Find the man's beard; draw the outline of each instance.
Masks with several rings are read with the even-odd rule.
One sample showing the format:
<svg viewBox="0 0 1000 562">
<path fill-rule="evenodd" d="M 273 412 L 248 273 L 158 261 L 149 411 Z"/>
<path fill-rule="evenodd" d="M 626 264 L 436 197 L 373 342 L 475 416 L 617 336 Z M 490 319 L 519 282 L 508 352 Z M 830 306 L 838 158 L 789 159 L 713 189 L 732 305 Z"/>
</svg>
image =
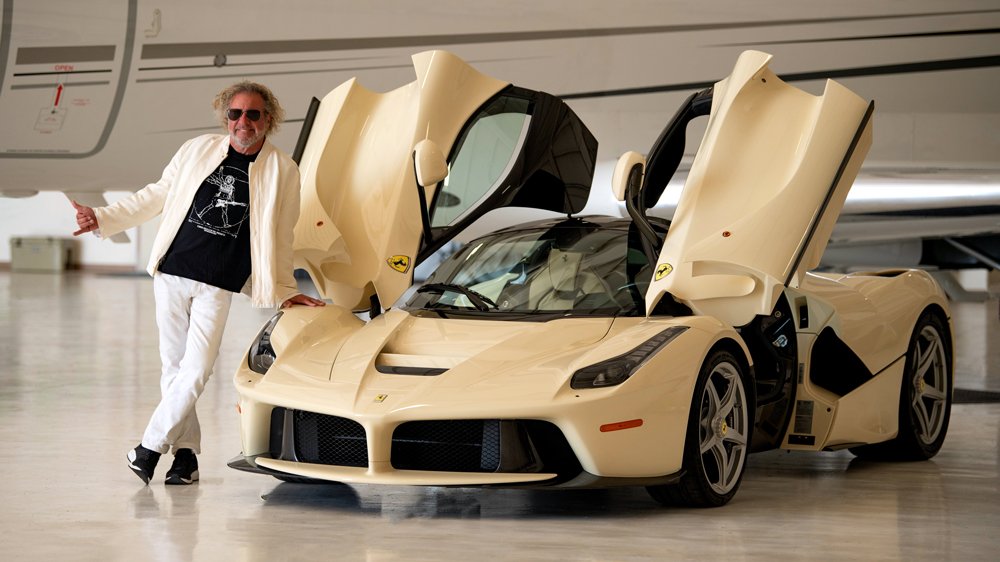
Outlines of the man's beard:
<svg viewBox="0 0 1000 562">
<path fill-rule="evenodd" d="M 233 143 L 241 148 L 246 149 L 252 147 L 262 140 L 265 136 L 265 132 L 261 131 L 246 141 L 237 136 L 237 132 L 234 131 L 230 136 Z"/>
</svg>

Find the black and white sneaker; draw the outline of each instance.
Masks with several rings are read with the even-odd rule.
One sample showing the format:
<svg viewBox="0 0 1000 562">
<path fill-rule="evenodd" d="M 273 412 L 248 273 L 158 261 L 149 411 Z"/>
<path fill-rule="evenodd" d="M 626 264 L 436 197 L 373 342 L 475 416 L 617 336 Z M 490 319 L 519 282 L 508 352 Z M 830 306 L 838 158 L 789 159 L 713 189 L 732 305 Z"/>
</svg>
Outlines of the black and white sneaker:
<svg viewBox="0 0 1000 562">
<path fill-rule="evenodd" d="M 165 483 L 169 485 L 187 485 L 191 484 L 199 479 L 198 463 L 196 456 L 192 450 L 186 448 L 177 450 L 171 467 L 167 473 Z"/>
<path fill-rule="evenodd" d="M 148 484 L 152 477 L 155 468 L 160 457 L 160 453 L 143 447 L 141 443 L 127 454 L 128 466 L 144 483 Z"/>
</svg>

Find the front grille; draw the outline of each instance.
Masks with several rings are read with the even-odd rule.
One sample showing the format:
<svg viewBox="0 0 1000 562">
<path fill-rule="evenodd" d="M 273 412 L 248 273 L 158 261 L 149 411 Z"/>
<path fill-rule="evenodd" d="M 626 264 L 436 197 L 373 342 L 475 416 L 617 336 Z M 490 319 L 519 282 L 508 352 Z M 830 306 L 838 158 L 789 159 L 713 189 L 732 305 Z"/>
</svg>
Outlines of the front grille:
<svg viewBox="0 0 1000 562">
<path fill-rule="evenodd" d="M 368 455 L 365 430 L 358 422 L 344 418 L 297 410 L 292 412 L 294 432 L 294 450 L 297 461 L 302 462 L 331 465 L 361 467 L 368 467 Z"/>
<path fill-rule="evenodd" d="M 559 474 L 552 482 L 567 481 L 583 470 L 560 429 L 553 424 L 537 420 L 443 420 L 406 422 L 398 426 L 392 434 L 391 463 L 395 469 L 459 472 L 516 472 L 527 473 L 550 472 Z M 271 418 L 270 456 L 276 458 L 299 462 L 339 466 L 368 467 L 367 437 L 363 426 L 352 420 L 335 416 L 274 407 Z"/>
<path fill-rule="evenodd" d="M 397 427 L 393 434 L 391 454 L 392 466 L 398 469 L 415 470 L 469 472 L 496 472 L 500 467 L 500 420 L 442 420 L 410 422 L 404 423 Z"/>
</svg>

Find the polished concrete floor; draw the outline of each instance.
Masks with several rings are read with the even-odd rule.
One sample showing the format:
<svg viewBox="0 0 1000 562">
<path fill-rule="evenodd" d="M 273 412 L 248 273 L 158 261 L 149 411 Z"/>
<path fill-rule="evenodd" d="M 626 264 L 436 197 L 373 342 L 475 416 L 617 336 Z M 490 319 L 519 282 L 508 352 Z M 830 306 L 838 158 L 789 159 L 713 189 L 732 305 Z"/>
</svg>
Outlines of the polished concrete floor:
<svg viewBox="0 0 1000 562">
<path fill-rule="evenodd" d="M 729 506 L 711 510 L 666 509 L 653 502 L 641 488 L 586 491 L 535 491 L 291 484 L 226 468 L 225 462 L 239 451 L 235 396 L 230 377 L 246 346 L 270 313 L 251 310 L 245 298 L 236 299 L 218 368 L 198 407 L 205 437 L 200 484 L 187 487 L 163 486 L 163 466 L 147 488 L 125 467 L 124 455 L 137 441 L 158 397 L 158 359 L 150 280 L 143 276 L 109 276 L 90 273 L 36 274 L 0 272 L 0 548 L 3 560 L 361 560 L 373 562 L 408 560 L 546 560 L 997 560 L 1000 540 L 1000 403 L 967 403 L 955 405 L 948 438 L 939 456 L 928 462 L 900 464 L 862 463 L 846 451 L 816 454 L 773 452 L 752 456 L 742 489 Z M 958 333 L 956 387 L 1000 392 L 1000 308 L 995 298 L 984 303 L 956 303 L 953 310 Z"/>
</svg>

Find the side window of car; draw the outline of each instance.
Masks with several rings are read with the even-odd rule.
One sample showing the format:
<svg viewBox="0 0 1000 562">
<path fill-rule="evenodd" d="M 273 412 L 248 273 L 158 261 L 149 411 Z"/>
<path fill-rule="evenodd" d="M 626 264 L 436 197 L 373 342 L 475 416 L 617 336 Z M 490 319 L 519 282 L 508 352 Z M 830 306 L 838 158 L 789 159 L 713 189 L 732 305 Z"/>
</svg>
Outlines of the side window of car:
<svg viewBox="0 0 1000 562">
<path fill-rule="evenodd" d="M 443 227 L 453 224 L 499 188 L 513 165 L 526 137 L 530 120 L 528 100 L 503 94 L 491 102 L 471 119 L 460 136 L 449 163 L 449 174 L 443 181 L 431 213 L 431 227 Z"/>
</svg>

